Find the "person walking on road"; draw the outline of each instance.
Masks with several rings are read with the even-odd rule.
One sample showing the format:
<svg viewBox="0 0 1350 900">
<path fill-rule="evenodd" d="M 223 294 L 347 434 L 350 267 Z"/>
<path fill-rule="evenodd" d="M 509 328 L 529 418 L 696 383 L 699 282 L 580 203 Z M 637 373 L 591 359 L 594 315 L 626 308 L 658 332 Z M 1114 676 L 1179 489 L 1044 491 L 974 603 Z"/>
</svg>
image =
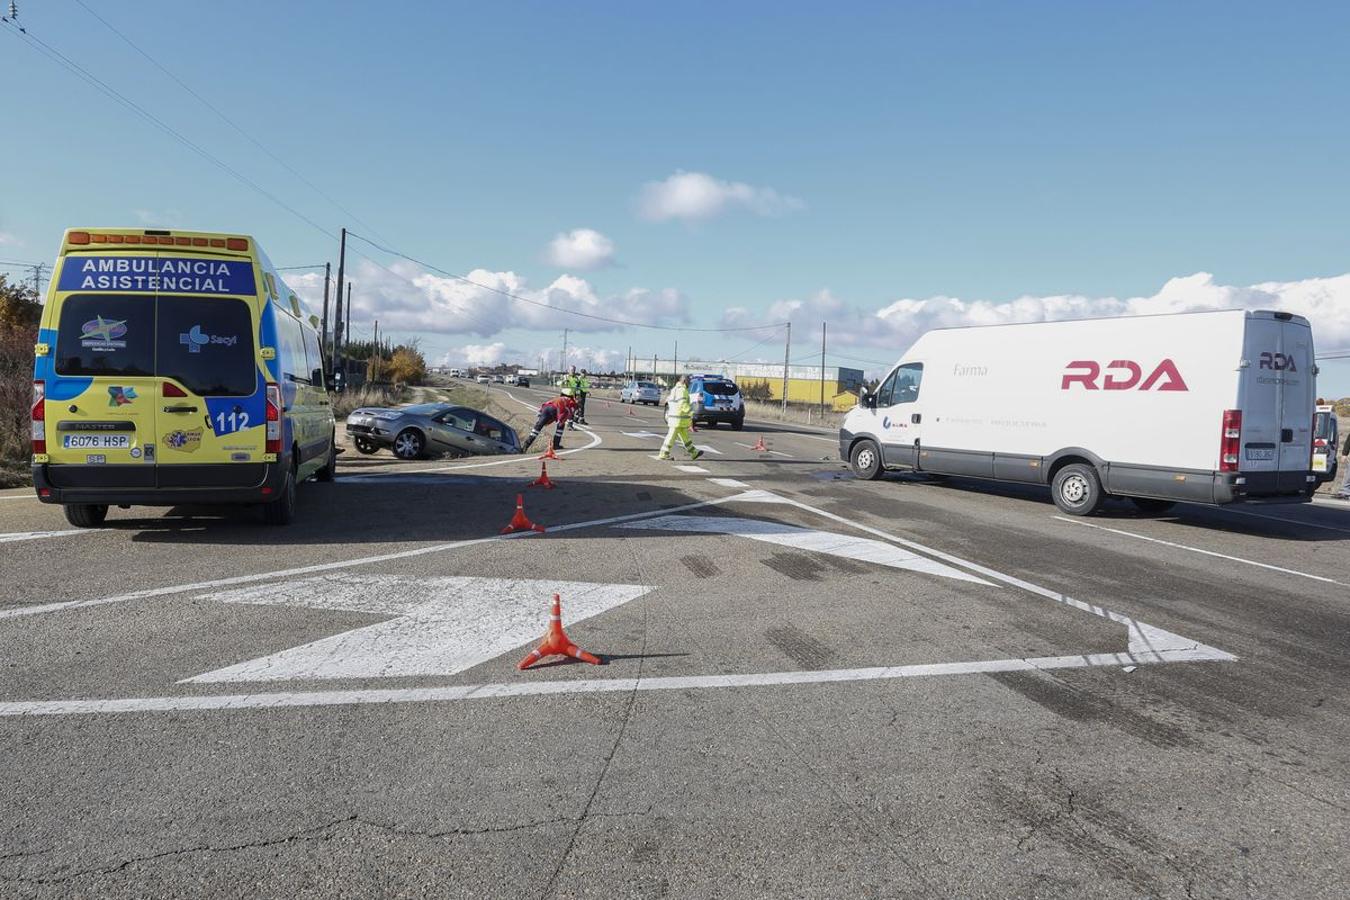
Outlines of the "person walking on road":
<svg viewBox="0 0 1350 900">
<path fill-rule="evenodd" d="M 1350 500 L 1350 433 L 1348 433 L 1342 451 L 1342 464 L 1346 469 L 1346 476 L 1340 488 L 1334 495 L 1335 499 Z"/>
<path fill-rule="evenodd" d="M 678 439 L 686 450 L 691 460 L 696 460 L 702 455 L 693 442 L 691 434 L 692 416 L 692 409 L 686 376 L 680 375 L 667 398 L 666 420 L 668 425 L 668 432 L 657 458 L 670 461 L 673 443 Z"/>
<path fill-rule="evenodd" d="M 540 405 L 535 422 L 521 449 L 522 454 L 528 452 L 533 442 L 550 423 L 556 423 L 553 439 L 553 449 L 558 450 L 562 449 L 562 437 L 567 422 L 575 412 L 576 407 L 571 387 L 563 387 L 559 396 Z"/>
</svg>

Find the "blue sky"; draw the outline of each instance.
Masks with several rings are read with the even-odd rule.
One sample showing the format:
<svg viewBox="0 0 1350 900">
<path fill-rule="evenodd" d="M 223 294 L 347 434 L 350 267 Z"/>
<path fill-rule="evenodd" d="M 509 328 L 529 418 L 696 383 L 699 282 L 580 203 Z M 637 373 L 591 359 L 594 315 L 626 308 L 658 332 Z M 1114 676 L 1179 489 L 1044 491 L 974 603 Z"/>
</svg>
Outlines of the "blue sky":
<svg viewBox="0 0 1350 900">
<path fill-rule="evenodd" d="M 0 35 L 0 111 L 9 128 L 0 180 L 0 260 L 49 260 L 62 229 L 73 224 L 152 224 L 254 233 L 280 266 L 335 259 L 338 226 L 381 238 L 409 255 L 555 305 L 701 327 L 794 319 L 794 358 L 817 352 L 820 318 L 837 325 L 839 359 L 892 360 L 925 325 L 1022 298 L 1080 298 L 1084 303 L 1156 297 L 1170 280 L 1209 272 L 1202 298 L 1275 298 L 1294 304 L 1322 296 L 1310 309 L 1321 348 L 1350 348 L 1350 282 L 1347 160 L 1350 8 L 1340 4 L 720 3 L 117 3 L 85 1 L 139 46 L 366 224 L 355 221 L 228 127 L 73 0 L 20 0 L 20 20 L 35 35 L 318 224 L 306 224 L 99 93 L 10 33 Z M 566 316 L 502 313 L 509 300 L 399 267 L 398 276 L 357 261 L 357 316 L 420 335 L 433 356 L 532 359 L 560 342 Z M 591 330 L 577 319 L 585 359 L 657 350 L 781 359 L 768 331 L 720 335 Z M 1350 395 L 1350 365 L 1327 365 L 1327 390 Z M 899 318 L 895 301 L 932 299 L 924 312 Z M 579 228 L 584 233 L 551 259 L 550 242 Z"/>
</svg>

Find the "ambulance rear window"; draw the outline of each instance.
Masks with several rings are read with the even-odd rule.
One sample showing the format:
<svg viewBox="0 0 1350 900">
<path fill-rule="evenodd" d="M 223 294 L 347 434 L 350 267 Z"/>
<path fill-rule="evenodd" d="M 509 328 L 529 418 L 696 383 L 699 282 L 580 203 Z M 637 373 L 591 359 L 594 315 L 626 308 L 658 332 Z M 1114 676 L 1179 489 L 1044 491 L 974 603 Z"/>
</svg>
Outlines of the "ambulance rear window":
<svg viewBox="0 0 1350 900">
<path fill-rule="evenodd" d="M 63 303 L 59 319 L 55 362 L 57 374 L 74 376 L 149 376 L 154 374 L 155 324 L 155 300 L 152 296 L 124 294 L 111 295 L 85 294 L 69 296 Z"/>
<path fill-rule="evenodd" d="M 251 396 L 256 392 L 258 375 L 253 337 L 252 320 L 248 306 L 243 300 L 167 296 L 159 298 L 157 375 L 176 379 L 188 391 L 199 396 Z"/>
</svg>

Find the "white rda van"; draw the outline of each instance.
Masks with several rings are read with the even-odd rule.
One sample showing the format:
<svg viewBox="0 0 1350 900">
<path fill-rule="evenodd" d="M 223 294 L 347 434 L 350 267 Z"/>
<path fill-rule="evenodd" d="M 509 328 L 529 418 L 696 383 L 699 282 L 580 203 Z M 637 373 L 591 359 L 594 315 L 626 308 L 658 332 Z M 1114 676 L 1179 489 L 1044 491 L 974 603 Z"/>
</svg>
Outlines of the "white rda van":
<svg viewBox="0 0 1350 900">
<path fill-rule="evenodd" d="M 1128 497 L 1144 510 L 1162 512 L 1178 501 L 1214 504 L 1241 502 L 1307 502 L 1319 483 L 1312 466 L 1316 367 L 1309 321 L 1284 312 L 1227 310 L 1209 312 L 934 330 L 922 336 L 870 394 L 848 415 L 840 432 L 840 453 L 858 478 L 873 479 L 894 468 L 941 474 L 1050 485 L 1054 502 L 1067 514 L 1086 515 L 1097 511 L 1108 496 Z"/>
</svg>

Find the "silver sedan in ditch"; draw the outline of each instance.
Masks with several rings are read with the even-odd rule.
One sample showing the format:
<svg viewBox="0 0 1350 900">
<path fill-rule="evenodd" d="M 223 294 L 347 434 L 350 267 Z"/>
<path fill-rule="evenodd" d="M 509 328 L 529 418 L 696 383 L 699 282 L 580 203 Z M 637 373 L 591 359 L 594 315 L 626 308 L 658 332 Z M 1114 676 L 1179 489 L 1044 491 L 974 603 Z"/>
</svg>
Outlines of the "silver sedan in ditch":
<svg viewBox="0 0 1350 900">
<path fill-rule="evenodd" d="M 354 446 L 361 454 L 371 454 L 388 447 L 399 459 L 412 460 L 434 453 L 469 454 L 478 455 L 520 453 L 520 444 L 516 430 L 498 420 L 472 408 L 445 403 L 427 403 L 398 408 L 359 408 L 347 417 L 346 430 Z"/>
</svg>

